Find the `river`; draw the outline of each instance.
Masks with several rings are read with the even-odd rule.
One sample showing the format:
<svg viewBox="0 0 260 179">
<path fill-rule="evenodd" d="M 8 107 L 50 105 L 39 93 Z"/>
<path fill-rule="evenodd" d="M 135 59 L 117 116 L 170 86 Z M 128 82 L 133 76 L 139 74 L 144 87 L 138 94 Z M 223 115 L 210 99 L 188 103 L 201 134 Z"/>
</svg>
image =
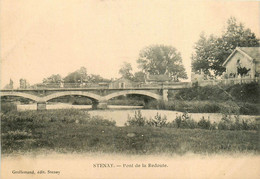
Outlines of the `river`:
<svg viewBox="0 0 260 179">
<path fill-rule="evenodd" d="M 87 109 L 91 116 L 100 116 L 106 119 L 116 121 L 116 125 L 119 126 L 125 126 L 123 125 L 127 122 L 128 116 L 129 116 L 133 117 L 136 111 L 140 110 L 143 116 L 147 119 L 153 118 L 157 113 L 161 115 L 162 117 L 166 116 L 168 122 L 175 120 L 176 116 L 180 116 L 184 113 L 177 111 L 162 110 L 146 109 L 142 109 L 142 106 L 125 106 L 109 105 L 107 110 L 91 110 L 91 105 L 75 105 L 60 103 L 56 104 L 53 104 L 47 105 L 47 110 L 50 109 L 68 109 L 72 108 L 77 109 Z M 188 114 L 193 120 L 198 121 L 203 117 L 206 119 L 208 119 L 212 122 L 216 122 L 220 121 L 222 117 L 222 113 L 190 113 Z M 37 108 L 36 104 L 29 104 L 25 105 L 17 105 L 17 109 L 20 111 L 25 110 L 36 110 Z M 245 115 L 240 115 L 240 118 L 252 120 L 256 119 L 259 116 Z M 234 118 L 234 116 L 231 117 Z"/>
</svg>

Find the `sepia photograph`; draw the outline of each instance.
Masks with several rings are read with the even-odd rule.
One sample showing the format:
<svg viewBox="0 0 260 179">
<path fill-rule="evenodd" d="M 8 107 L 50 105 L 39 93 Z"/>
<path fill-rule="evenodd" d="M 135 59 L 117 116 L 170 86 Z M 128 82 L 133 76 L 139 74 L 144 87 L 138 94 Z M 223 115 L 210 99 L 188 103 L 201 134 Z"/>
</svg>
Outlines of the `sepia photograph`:
<svg viewBox="0 0 260 179">
<path fill-rule="evenodd" d="M 0 101 L 1 147 L 0 170 L 2 179 L 89 179 L 124 178 L 155 179 L 159 178 L 180 179 L 260 179 L 260 9 L 260 1 L 214 0 L 66 0 L 21 0 L 17 1 L 1 0 L 0 5 Z"/>
</svg>

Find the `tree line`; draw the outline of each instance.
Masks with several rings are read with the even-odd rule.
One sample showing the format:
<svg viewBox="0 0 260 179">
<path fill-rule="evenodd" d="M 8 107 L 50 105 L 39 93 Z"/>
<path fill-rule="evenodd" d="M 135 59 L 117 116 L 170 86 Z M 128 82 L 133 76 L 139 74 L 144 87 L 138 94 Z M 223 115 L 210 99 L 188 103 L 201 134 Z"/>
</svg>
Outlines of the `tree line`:
<svg viewBox="0 0 260 179">
<path fill-rule="evenodd" d="M 255 34 L 248 28 L 247 28 L 234 17 L 230 17 L 226 22 L 224 30 L 220 36 L 212 35 L 206 36 L 204 32 L 201 33 L 199 40 L 195 43 L 194 47 L 194 51 L 191 56 L 192 62 L 191 66 L 193 72 L 198 73 L 203 72 L 207 75 L 213 77 L 221 76 L 225 71 L 225 67 L 222 65 L 227 58 L 232 52 L 236 47 L 260 47 L 259 39 L 257 39 Z M 138 61 L 137 59 L 138 67 L 142 70 L 133 74 L 132 71 L 132 67 L 130 63 L 125 62 L 119 71 L 119 72 L 123 77 L 137 81 L 144 81 L 145 74 L 158 75 L 166 75 L 174 81 L 179 81 L 179 79 L 187 79 L 187 74 L 183 65 L 181 55 L 177 50 L 177 49 L 171 46 L 161 45 L 152 45 L 147 47 L 140 51 Z M 241 74 L 247 73 L 246 69 L 242 68 L 237 71 Z"/>
<path fill-rule="evenodd" d="M 215 77 L 222 75 L 225 69 L 222 65 L 227 58 L 232 52 L 236 47 L 259 47 L 259 39 L 257 39 L 255 34 L 248 28 L 247 28 L 241 23 L 239 23 L 235 17 L 231 17 L 227 20 L 226 27 L 220 36 L 212 35 L 206 36 L 204 32 L 202 32 L 198 41 L 196 42 L 194 47 L 195 51 L 192 55 L 192 72 L 204 72 L 204 74 Z"/>
<path fill-rule="evenodd" d="M 213 34 L 206 36 L 204 32 L 202 32 L 199 39 L 194 46 L 194 51 L 191 56 L 192 61 L 191 65 L 193 73 L 204 72 L 204 74 L 214 77 L 220 76 L 226 70 L 222 65 L 223 63 L 236 47 L 259 47 L 260 43 L 255 34 L 248 28 L 247 28 L 234 17 L 230 17 L 227 21 L 224 29 L 221 35 L 217 36 Z M 144 82 L 146 74 L 153 75 L 166 75 L 173 81 L 178 81 L 181 79 L 187 79 L 187 74 L 183 64 L 181 54 L 174 46 L 160 44 L 158 45 L 151 45 L 146 47 L 140 51 L 137 61 L 139 71 L 133 73 L 133 69 L 131 64 L 127 62 L 124 62 L 119 70 L 121 77 L 137 82 Z M 42 84 L 58 84 L 62 82 L 65 83 L 92 83 L 109 82 L 110 80 L 102 77 L 99 75 L 87 74 L 87 69 L 84 67 L 83 67 L 69 74 L 63 78 L 58 74 L 54 74 L 46 78 L 44 78 Z M 13 86 L 13 82 L 11 79 L 9 86 Z M 23 79 L 19 81 L 23 83 L 27 80 Z"/>
</svg>

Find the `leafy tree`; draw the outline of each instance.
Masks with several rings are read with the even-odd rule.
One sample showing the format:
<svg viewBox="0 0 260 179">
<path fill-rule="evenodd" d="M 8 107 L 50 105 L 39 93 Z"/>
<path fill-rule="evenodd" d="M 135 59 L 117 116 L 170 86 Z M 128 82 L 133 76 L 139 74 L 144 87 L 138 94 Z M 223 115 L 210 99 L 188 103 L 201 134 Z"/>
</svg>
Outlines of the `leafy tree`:
<svg viewBox="0 0 260 179">
<path fill-rule="evenodd" d="M 195 52 L 192 56 L 192 68 L 194 72 L 199 71 L 203 71 L 206 75 L 211 75 L 211 71 L 215 72 L 216 71 L 221 73 L 225 70 L 219 63 L 218 57 L 221 56 L 221 45 L 220 39 L 212 35 L 208 36 L 207 38 L 203 32 L 200 36 L 200 38 L 197 43 L 196 41 L 195 48 Z"/>
<path fill-rule="evenodd" d="M 171 46 L 161 45 L 152 45 L 147 47 L 140 51 L 139 58 L 136 62 L 140 65 L 138 67 L 144 71 L 146 73 L 148 73 L 154 75 L 161 75 L 163 74 L 168 75 L 172 77 L 187 79 L 187 75 L 184 67 L 182 63 L 182 60 L 181 55 L 175 48 Z"/>
<path fill-rule="evenodd" d="M 208 38 L 202 33 L 199 40 L 195 43 L 195 53 L 192 54 L 192 70 L 195 72 L 202 71 L 206 74 L 210 75 L 212 70 L 215 76 L 221 75 L 226 69 L 222 66 L 223 63 L 236 47 L 252 47 L 259 46 L 259 39 L 257 39 L 254 33 L 249 29 L 244 27 L 243 23 L 238 23 L 234 17 L 230 17 L 227 22 L 227 26 L 223 33 L 220 37 L 216 37 L 211 34 Z"/>
<path fill-rule="evenodd" d="M 237 73 L 242 76 L 246 75 L 251 69 L 247 69 L 246 67 L 237 67 Z"/>
<path fill-rule="evenodd" d="M 133 81 L 138 82 L 144 82 L 145 80 L 145 73 L 141 71 L 134 73 L 133 80 Z"/>
<path fill-rule="evenodd" d="M 57 74 L 54 74 L 49 77 L 43 79 L 43 83 L 52 84 L 59 84 L 62 80 L 62 79 L 61 75 Z"/>
<path fill-rule="evenodd" d="M 104 78 L 99 75 L 96 75 L 92 74 L 88 76 L 88 82 L 92 83 L 107 82 L 110 80 Z"/>
<path fill-rule="evenodd" d="M 227 22 L 227 26 L 226 30 L 222 36 L 222 38 L 226 45 L 225 46 L 227 50 L 231 49 L 235 49 L 237 47 L 254 47 L 259 46 L 259 39 L 257 39 L 254 33 L 253 34 L 249 28 L 245 28 L 243 24 L 237 22 L 236 18 L 232 17 L 230 18 L 229 18 Z M 232 53 L 232 50 L 231 51 Z"/>
<path fill-rule="evenodd" d="M 128 79 L 132 79 L 133 77 L 133 75 L 131 71 L 132 71 L 132 67 L 130 63 L 126 62 L 124 62 L 119 71 L 119 74 L 123 77 Z"/>
<path fill-rule="evenodd" d="M 64 82 L 67 83 L 79 83 L 86 82 L 88 77 L 87 75 L 87 71 L 85 67 L 81 67 L 80 69 L 73 72 L 68 75 L 64 78 Z"/>
</svg>

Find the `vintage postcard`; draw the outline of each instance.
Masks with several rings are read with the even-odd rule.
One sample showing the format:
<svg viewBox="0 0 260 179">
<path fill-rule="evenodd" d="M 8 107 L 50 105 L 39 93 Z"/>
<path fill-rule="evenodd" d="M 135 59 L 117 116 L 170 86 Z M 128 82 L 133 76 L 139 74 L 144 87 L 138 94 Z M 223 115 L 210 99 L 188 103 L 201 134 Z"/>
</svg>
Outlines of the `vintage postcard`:
<svg viewBox="0 0 260 179">
<path fill-rule="evenodd" d="M 153 0 L 21 0 L 17 1 L 1 0 L 1 58 L 0 62 L 1 72 L 0 85 L 1 105 L 1 179 L 26 179 L 35 178 L 39 179 L 132 178 L 214 179 L 225 178 L 243 179 L 248 178 L 253 179 L 260 178 L 260 151 L 259 147 L 260 111 L 260 46 L 259 1 L 245 1 Z"/>
</svg>

